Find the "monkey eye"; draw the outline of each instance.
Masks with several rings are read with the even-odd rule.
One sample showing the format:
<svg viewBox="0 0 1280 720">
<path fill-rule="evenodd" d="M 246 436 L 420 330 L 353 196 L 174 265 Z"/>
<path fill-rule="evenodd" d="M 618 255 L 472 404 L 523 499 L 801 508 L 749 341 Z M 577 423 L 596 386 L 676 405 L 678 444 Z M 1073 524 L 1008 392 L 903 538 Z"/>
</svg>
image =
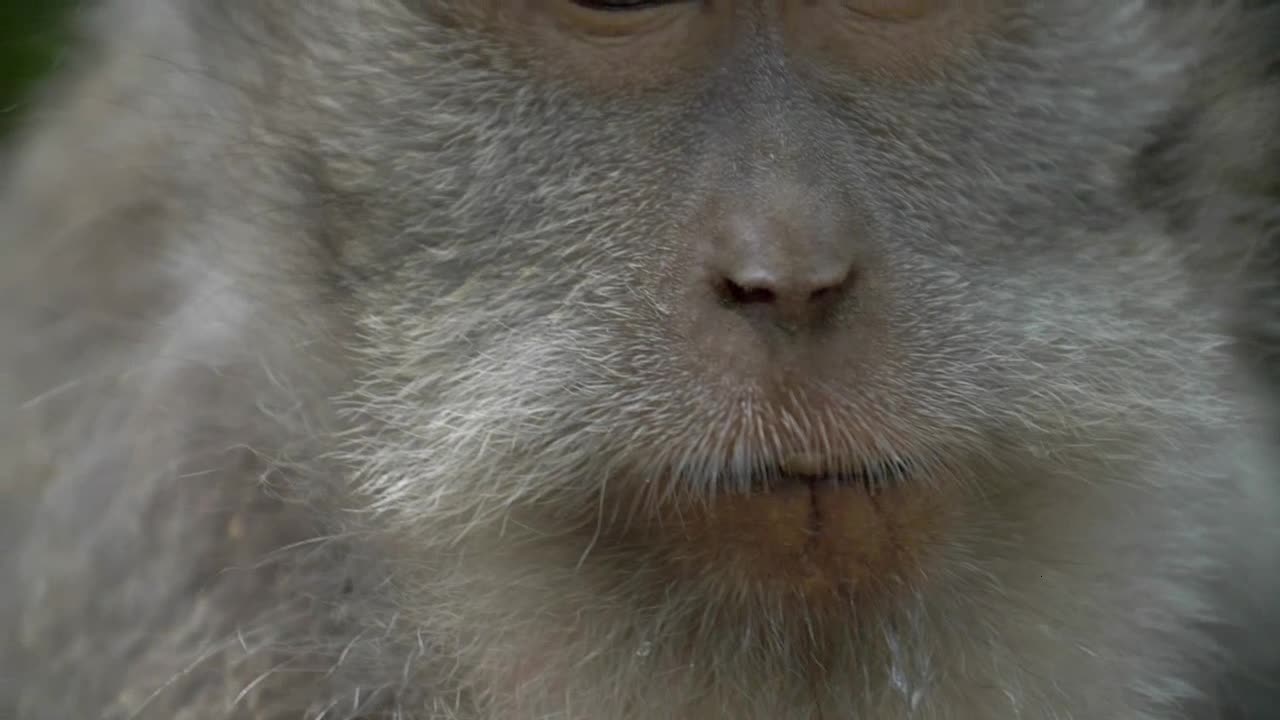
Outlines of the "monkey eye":
<svg viewBox="0 0 1280 720">
<path fill-rule="evenodd" d="M 598 39 L 619 40 L 626 38 L 657 37 L 662 30 L 670 27 L 681 18 L 688 19 L 688 14 L 680 11 L 692 5 L 693 0 L 559 0 L 551 5 L 558 13 L 559 20 L 576 35 Z"/>
<path fill-rule="evenodd" d="M 687 1 L 688 0 L 570 0 L 575 4 L 590 10 L 603 11 L 629 11 L 640 10 Z"/>
</svg>

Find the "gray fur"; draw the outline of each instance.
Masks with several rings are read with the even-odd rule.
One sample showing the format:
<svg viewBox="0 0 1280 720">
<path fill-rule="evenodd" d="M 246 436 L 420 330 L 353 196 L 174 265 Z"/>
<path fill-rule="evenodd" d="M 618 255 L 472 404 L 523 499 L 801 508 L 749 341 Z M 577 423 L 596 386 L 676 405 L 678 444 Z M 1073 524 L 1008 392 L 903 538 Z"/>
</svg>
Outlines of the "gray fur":
<svg viewBox="0 0 1280 720">
<path fill-rule="evenodd" d="M 806 85 L 762 40 L 723 73 L 652 96 L 592 97 L 517 64 L 498 42 L 432 21 L 424 3 L 401 0 L 113 0 L 94 10 L 79 68 L 47 91 L 0 188 L 0 489 L 0 717 L 146 719 L 796 718 L 1157 720 L 1266 717 L 1280 579 L 1275 386 L 1265 363 L 1275 335 L 1276 204 L 1262 180 L 1275 180 L 1277 92 L 1263 76 L 1275 13 L 1230 2 L 1035 0 L 1010 4 L 1011 23 L 936 80 Z M 682 469 L 683 485 L 656 490 L 694 502 L 741 482 L 707 460 L 736 454 L 742 463 L 787 439 L 749 433 L 751 406 L 726 402 L 671 349 L 673 239 L 710 188 L 764 186 L 793 176 L 858 208 L 868 220 L 865 241 L 889 284 L 881 307 L 896 365 L 861 382 L 825 388 L 836 423 L 788 408 L 828 446 L 858 450 L 864 408 L 890 402 L 902 410 L 872 429 L 887 448 L 931 462 L 930 482 L 961 488 L 957 531 L 946 538 L 919 593 L 884 613 L 852 606 L 841 620 L 782 613 L 768 599 L 712 583 L 668 582 L 656 548 L 624 541 L 630 517 L 601 512 L 610 476 Z"/>
</svg>

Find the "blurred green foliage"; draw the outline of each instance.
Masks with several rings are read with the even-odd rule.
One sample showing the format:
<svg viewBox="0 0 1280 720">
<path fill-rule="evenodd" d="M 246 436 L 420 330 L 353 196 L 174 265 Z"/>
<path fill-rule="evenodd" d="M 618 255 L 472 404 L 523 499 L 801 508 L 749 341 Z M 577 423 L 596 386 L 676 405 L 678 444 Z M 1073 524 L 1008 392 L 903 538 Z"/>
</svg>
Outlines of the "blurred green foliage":
<svg viewBox="0 0 1280 720">
<path fill-rule="evenodd" d="M 68 37 L 67 30 L 68 15 L 75 0 L 0 0 L 0 130 L 7 129 L 16 120 L 22 104 L 34 82 L 56 67 Z"/>
</svg>

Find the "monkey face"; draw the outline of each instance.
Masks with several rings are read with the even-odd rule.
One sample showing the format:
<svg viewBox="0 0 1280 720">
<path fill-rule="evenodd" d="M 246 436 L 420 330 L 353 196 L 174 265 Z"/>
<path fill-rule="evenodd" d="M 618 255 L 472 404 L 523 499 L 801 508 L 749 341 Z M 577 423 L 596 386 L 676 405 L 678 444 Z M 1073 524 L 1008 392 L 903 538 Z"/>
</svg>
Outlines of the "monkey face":
<svg viewBox="0 0 1280 720">
<path fill-rule="evenodd" d="M 619 567 L 706 583 L 739 598 L 744 588 L 812 603 L 918 591 L 934 566 L 976 554 L 990 528 L 1014 521 L 1004 503 L 1047 506 L 1108 474 L 1141 484 L 1149 461 L 1189 449 L 1222 419 L 1209 412 L 1223 370 L 1211 310 L 1198 303 L 1184 255 L 1139 202 L 1135 161 L 1175 102 L 1190 49 L 1124 3 L 604 2 L 541 0 L 528 3 L 426 3 L 358 49 L 322 75 L 369 97 L 319 114 L 349 134 L 331 147 L 333 182 L 364 198 L 378 224 L 344 249 L 361 329 L 362 384 L 346 401 L 365 438 L 347 454 L 375 501 L 415 525 L 457 529 L 455 539 L 514 526 Z M 373 66 L 392 81 L 362 88 L 357 69 Z"/>
<path fill-rule="evenodd" d="M 1275 276 L 1241 289 L 1275 259 L 1275 199 L 1221 187 L 1249 165 L 1253 182 L 1273 180 L 1275 92 L 1239 65 L 1265 65 L 1280 15 L 1246 15 L 1247 2 L 1140 0 L 108 0 L 98 3 L 81 74 L 61 86 L 0 183 L 0 559 L 0 706 L 34 718 L 733 718 L 737 720 L 1199 717 L 1179 706 L 1193 693 L 1239 696 L 1227 672 L 1264 678 L 1276 595 L 1275 393 L 1255 404 L 1247 385 L 1263 380 L 1244 341 L 1278 341 Z"/>
</svg>

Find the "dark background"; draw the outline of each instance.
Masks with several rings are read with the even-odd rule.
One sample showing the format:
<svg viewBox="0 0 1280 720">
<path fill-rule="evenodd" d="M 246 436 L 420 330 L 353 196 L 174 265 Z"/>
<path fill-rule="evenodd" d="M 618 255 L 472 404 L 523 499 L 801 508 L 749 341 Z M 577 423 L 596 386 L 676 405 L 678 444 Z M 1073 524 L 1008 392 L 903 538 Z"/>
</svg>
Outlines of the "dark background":
<svg viewBox="0 0 1280 720">
<path fill-rule="evenodd" d="M 74 0 L 0 0 L 0 132 L 9 129 L 21 114 L 23 106 L 34 81 L 56 68 L 68 37 L 67 28 Z"/>
</svg>

